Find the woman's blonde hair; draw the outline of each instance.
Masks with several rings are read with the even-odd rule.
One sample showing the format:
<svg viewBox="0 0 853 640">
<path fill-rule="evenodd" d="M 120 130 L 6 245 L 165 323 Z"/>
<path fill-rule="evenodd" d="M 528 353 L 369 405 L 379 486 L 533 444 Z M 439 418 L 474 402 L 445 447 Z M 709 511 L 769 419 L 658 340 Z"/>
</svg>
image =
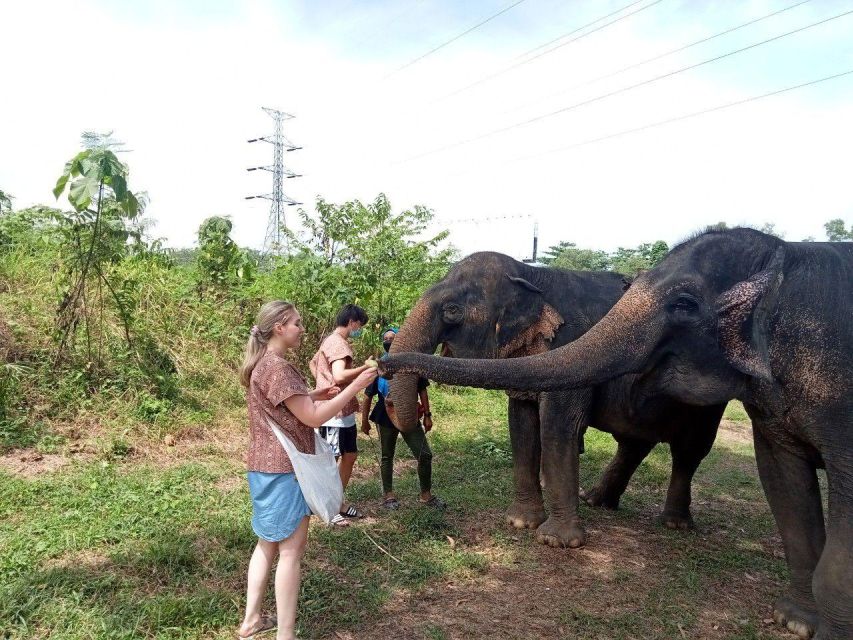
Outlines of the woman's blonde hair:
<svg viewBox="0 0 853 640">
<path fill-rule="evenodd" d="M 295 306 L 290 302 L 279 300 L 274 300 L 263 305 L 259 312 L 256 323 L 252 328 L 246 346 L 244 359 L 239 372 L 241 384 L 245 387 L 249 387 L 252 372 L 262 356 L 266 353 L 268 341 L 272 336 L 274 325 L 279 324 L 286 324 L 295 312 Z"/>
</svg>

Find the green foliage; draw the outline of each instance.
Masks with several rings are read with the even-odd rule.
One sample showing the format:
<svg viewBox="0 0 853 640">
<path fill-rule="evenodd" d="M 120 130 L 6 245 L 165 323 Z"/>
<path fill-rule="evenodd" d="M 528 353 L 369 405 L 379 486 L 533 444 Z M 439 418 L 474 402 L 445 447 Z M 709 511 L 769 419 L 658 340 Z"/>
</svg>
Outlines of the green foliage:
<svg viewBox="0 0 853 640">
<path fill-rule="evenodd" d="M 2 190 L 0 190 L 0 214 L 3 214 L 5 212 L 10 212 L 12 209 L 12 200 L 15 198 L 11 195 Z"/>
<path fill-rule="evenodd" d="M 853 224 L 849 230 L 846 227 L 844 220 L 840 219 L 833 219 L 824 224 L 824 226 L 828 240 L 832 242 L 853 240 Z"/>
<path fill-rule="evenodd" d="M 38 255 L 55 252 L 59 240 L 58 226 L 62 218 L 62 212 L 58 209 L 41 206 L 37 206 L 26 209 L 6 212 L 0 216 L 0 255 L 22 251 L 34 255 Z"/>
<path fill-rule="evenodd" d="M 67 164 L 54 189 L 57 198 L 67 189 L 72 210 L 59 218 L 61 278 L 61 299 L 56 315 L 57 362 L 65 361 L 78 370 L 84 370 L 90 388 L 94 390 L 111 379 L 105 363 L 108 351 L 120 369 L 140 371 L 162 395 L 173 396 L 176 390 L 170 378 L 175 366 L 157 345 L 155 340 L 137 325 L 135 315 L 139 302 L 141 275 L 148 263 L 161 261 L 159 245 L 146 245 L 142 235 L 143 226 L 136 221 L 145 203 L 145 196 L 138 196 L 128 189 L 127 180 L 128 169 L 105 144 L 81 151 Z M 115 343 L 118 336 L 125 342 L 121 347 Z"/>
<path fill-rule="evenodd" d="M 610 266 L 610 258 L 605 251 L 578 248 L 575 243 L 563 241 L 549 249 L 543 257 L 542 262 L 550 266 L 564 269 L 590 271 L 607 270 Z"/>
<path fill-rule="evenodd" d="M 542 260 L 546 265 L 573 270 L 609 270 L 633 276 L 653 267 L 665 256 L 669 249 L 667 243 L 663 241 L 642 244 L 635 248 L 628 248 L 620 247 L 614 252 L 609 254 L 603 250 L 580 249 L 573 243 L 565 241 L 550 248 Z"/>
<path fill-rule="evenodd" d="M 249 330 L 261 303 L 274 297 L 295 301 L 309 330 L 294 361 L 304 368 L 342 305 L 353 301 L 365 307 L 373 320 L 355 347 L 358 357 L 378 351 L 380 323 L 401 322 L 422 291 L 445 274 L 453 259 L 452 251 L 437 246 L 447 234 L 424 238 L 423 233 L 432 213 L 422 207 L 396 214 L 383 195 L 367 205 L 355 201 L 338 206 L 321 201 L 321 214 L 303 240 L 294 239 L 294 253 L 267 261 L 264 270 L 254 274 L 249 269 L 259 262 L 257 252 L 239 249 L 230 237 L 231 223 L 227 218 L 210 218 L 201 226 L 199 249 L 171 253 L 145 237 L 143 219 L 129 216 L 112 186 L 127 168 L 116 160 L 107 145 L 95 145 L 70 161 L 60 182 L 75 207 L 68 212 L 42 207 L 0 214 L 0 322 L 7 321 L 19 338 L 22 370 L 2 377 L 3 411 L 0 448 L 31 446 L 57 448 L 53 427 L 91 419 L 124 433 L 129 428 L 160 437 L 190 425 L 235 420 L 227 411 L 243 416 L 245 399 L 235 376 Z M 103 189 L 91 189 L 96 175 L 103 175 Z M 57 314 L 57 291 L 63 301 Z M 56 352 L 67 334 L 59 359 Z"/>
<path fill-rule="evenodd" d="M 644 243 L 633 249 L 619 248 L 611 257 L 611 269 L 619 273 L 635 276 L 642 272 L 652 268 L 666 255 L 669 250 L 667 243 L 663 241 L 657 241 L 653 243 Z"/>
<path fill-rule="evenodd" d="M 433 214 L 429 209 L 419 206 L 395 214 L 385 194 L 380 194 L 373 202 L 366 204 L 356 200 L 337 206 L 318 197 L 316 218 L 304 211 L 298 212 L 306 234 L 302 237 L 291 234 L 293 253 L 275 260 L 271 269 L 259 277 L 252 290 L 258 301 L 275 297 L 292 300 L 300 310 L 309 331 L 304 343 L 314 350 L 321 336 L 331 329 L 335 314 L 344 303 L 355 303 L 365 308 L 371 319 L 363 343 L 365 351 L 378 347 L 378 332 L 389 323 L 400 324 L 423 291 L 446 274 L 456 256 L 454 248 L 440 248 L 447 235 L 446 231 L 427 238 L 422 237 Z"/>
<path fill-rule="evenodd" d="M 200 287 L 220 293 L 238 284 L 249 284 L 255 279 L 256 263 L 231 240 L 232 222 L 228 217 L 214 216 L 203 221 L 198 231 L 199 250 L 195 255 L 199 273 Z"/>
<path fill-rule="evenodd" d="M 763 225 L 759 230 L 769 235 L 775 236 L 783 240 L 785 234 L 782 232 L 777 230 L 775 223 L 769 222 Z"/>
<path fill-rule="evenodd" d="M 53 190 L 54 195 L 57 199 L 68 187 L 68 200 L 76 212 L 81 213 L 85 212 L 98 217 L 106 196 L 112 204 L 120 209 L 121 213 L 128 218 L 134 218 L 141 212 L 144 202 L 127 188 L 127 167 L 119 161 L 113 152 L 105 148 L 83 150 L 67 163 Z"/>
<path fill-rule="evenodd" d="M 28 371 L 26 367 L 17 364 L 0 362 L 0 449 L 3 445 L 26 446 L 33 443 L 35 434 L 26 428 L 26 418 L 21 408 L 23 401 L 23 390 L 21 386 L 21 379 Z"/>
</svg>

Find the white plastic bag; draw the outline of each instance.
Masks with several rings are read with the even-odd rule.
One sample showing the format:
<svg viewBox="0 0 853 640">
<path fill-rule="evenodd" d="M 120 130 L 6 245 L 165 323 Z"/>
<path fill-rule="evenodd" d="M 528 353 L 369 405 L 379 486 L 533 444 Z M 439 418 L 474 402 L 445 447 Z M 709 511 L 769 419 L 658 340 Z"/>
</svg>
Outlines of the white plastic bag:
<svg viewBox="0 0 853 640">
<path fill-rule="evenodd" d="M 332 518 L 339 513 L 343 498 L 343 489 L 334 455 L 330 446 L 320 437 L 318 432 L 314 429 L 315 445 L 315 454 L 301 453 L 272 419 L 267 416 L 267 421 L 291 461 L 298 482 L 306 502 L 313 513 L 327 523 L 331 523 Z"/>
</svg>

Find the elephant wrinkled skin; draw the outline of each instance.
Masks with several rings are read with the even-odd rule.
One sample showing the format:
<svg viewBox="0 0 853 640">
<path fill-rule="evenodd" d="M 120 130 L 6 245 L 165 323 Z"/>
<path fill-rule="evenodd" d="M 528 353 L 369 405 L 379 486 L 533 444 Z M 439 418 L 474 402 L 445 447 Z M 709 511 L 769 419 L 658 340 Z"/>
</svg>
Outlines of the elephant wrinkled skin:
<svg viewBox="0 0 853 640">
<path fill-rule="evenodd" d="M 440 359 L 409 353 L 389 361 L 387 371 L 417 372 L 439 381 L 476 386 L 544 391 L 584 387 L 630 373 L 638 374 L 646 387 L 666 387 L 671 395 L 689 403 L 741 399 L 752 420 L 757 465 L 764 490 L 781 534 L 790 571 L 790 586 L 776 603 L 775 619 L 794 632 L 821 640 L 853 639 L 853 243 L 790 243 L 748 228 L 705 232 L 674 248 L 660 264 L 640 277 L 607 315 L 578 340 L 542 355 L 517 359 L 497 367 L 490 361 Z M 825 521 L 816 471 L 825 467 L 828 484 L 828 513 Z"/>
<path fill-rule="evenodd" d="M 705 407 L 689 406 L 658 392 L 647 394 L 636 376 L 626 376 L 596 387 L 539 393 L 510 393 L 508 416 L 513 454 L 515 497 L 507 512 L 507 521 L 515 527 L 535 529 L 538 542 L 559 547 L 578 547 L 586 541 L 578 515 L 578 447 L 587 425 L 612 433 L 618 442 L 618 451 L 597 485 L 584 496 L 594 506 L 616 508 L 632 474 L 657 442 L 668 442 L 673 456 L 672 474 L 662 520 L 669 528 L 684 529 L 692 524 L 689 507 L 692 476 L 714 440 L 725 403 Z M 410 351 L 432 354 L 440 343 L 448 356 L 504 359 L 544 352 L 580 337 L 618 301 L 627 285 L 621 275 L 605 272 L 576 272 L 527 266 L 499 253 L 475 253 L 453 267 L 447 277 L 423 294 L 397 335 L 391 349 L 392 355 Z M 389 396 L 398 426 L 405 431 L 416 424 L 416 376 L 401 374 L 391 379 Z M 548 509 L 546 513 L 540 482 L 540 467 L 543 475 Z"/>
</svg>

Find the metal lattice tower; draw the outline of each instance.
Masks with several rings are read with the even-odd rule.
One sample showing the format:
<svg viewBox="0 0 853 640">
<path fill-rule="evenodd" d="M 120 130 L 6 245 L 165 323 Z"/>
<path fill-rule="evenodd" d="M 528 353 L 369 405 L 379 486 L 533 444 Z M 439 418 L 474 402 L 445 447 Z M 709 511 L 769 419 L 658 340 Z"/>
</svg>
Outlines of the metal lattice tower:
<svg viewBox="0 0 853 640">
<path fill-rule="evenodd" d="M 286 223 L 284 207 L 303 204 L 285 195 L 282 188 L 283 179 L 300 177 L 300 175 L 284 167 L 283 158 L 284 152 L 289 152 L 303 148 L 294 145 L 283 135 L 282 126 L 283 121 L 294 118 L 293 115 L 272 108 L 262 107 L 264 111 L 274 119 L 274 134 L 248 140 L 249 144 L 260 141 L 268 142 L 273 145 L 274 155 L 272 165 L 253 167 L 246 169 L 250 171 L 263 170 L 273 173 L 273 188 L 271 193 L 246 197 L 246 199 L 266 199 L 271 201 L 270 213 L 262 251 L 264 255 L 281 253 L 287 244 Z"/>
</svg>

